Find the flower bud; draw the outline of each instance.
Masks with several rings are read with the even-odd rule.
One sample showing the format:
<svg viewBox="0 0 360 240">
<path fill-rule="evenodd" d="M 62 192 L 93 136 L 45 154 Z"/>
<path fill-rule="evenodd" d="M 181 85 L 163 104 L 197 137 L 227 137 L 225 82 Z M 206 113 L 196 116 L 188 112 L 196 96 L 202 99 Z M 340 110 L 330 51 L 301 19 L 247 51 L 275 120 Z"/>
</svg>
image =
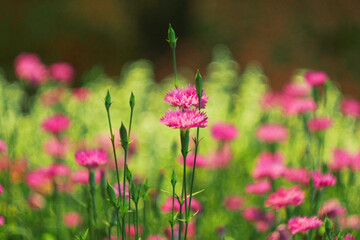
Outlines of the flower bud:
<svg viewBox="0 0 360 240">
<path fill-rule="evenodd" d="M 108 89 L 105 99 L 105 106 L 108 112 L 108 110 L 109 110 L 112 103 L 111 101 L 111 97 Z"/>
<path fill-rule="evenodd" d="M 131 109 L 133 109 L 135 105 L 135 97 L 132 91 L 131 94 L 129 102 Z"/>
<path fill-rule="evenodd" d="M 171 183 L 174 188 L 177 182 L 177 177 L 175 171 L 173 170 L 171 178 Z"/>
<path fill-rule="evenodd" d="M 120 134 L 121 144 L 125 151 L 126 150 L 127 150 L 129 144 L 128 142 L 127 131 L 123 123 L 121 123 L 121 126 L 119 132 Z"/>
<path fill-rule="evenodd" d="M 199 71 L 198 69 L 195 77 L 196 92 L 199 100 L 199 104 L 201 101 L 201 100 L 203 93 L 203 82 L 202 77 Z"/>
<path fill-rule="evenodd" d="M 172 29 L 171 24 L 169 24 L 168 33 L 168 38 L 167 40 L 169 44 L 172 49 L 176 48 L 176 46 L 177 38 L 173 28 Z"/>
</svg>

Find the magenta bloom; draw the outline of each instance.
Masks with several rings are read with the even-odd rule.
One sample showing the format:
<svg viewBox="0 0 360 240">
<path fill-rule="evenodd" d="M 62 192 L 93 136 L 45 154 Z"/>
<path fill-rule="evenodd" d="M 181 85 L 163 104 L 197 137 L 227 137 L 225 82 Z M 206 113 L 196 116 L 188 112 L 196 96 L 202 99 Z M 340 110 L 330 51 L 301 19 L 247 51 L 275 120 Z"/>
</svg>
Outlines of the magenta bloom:
<svg viewBox="0 0 360 240">
<path fill-rule="evenodd" d="M 174 129 L 179 129 L 186 130 L 192 128 L 198 127 L 203 128 L 207 126 L 208 118 L 204 112 L 201 112 L 196 109 L 195 109 L 184 111 L 180 109 L 176 109 L 176 110 L 169 109 L 165 114 L 160 120 L 160 124 L 161 123 L 165 125 Z"/>
<path fill-rule="evenodd" d="M 58 134 L 68 129 L 70 125 L 70 119 L 66 115 L 60 114 L 56 114 L 50 117 L 49 117 L 43 121 L 42 126 L 42 127 L 45 131 L 50 132 L 54 134 Z"/>
<path fill-rule="evenodd" d="M 304 74 L 304 75 L 306 82 L 311 86 L 319 86 L 323 84 L 327 81 L 328 77 L 326 73 L 321 71 L 309 71 Z"/>
<path fill-rule="evenodd" d="M 256 166 L 252 174 L 252 176 L 256 179 L 263 178 L 267 178 L 274 179 L 278 178 L 282 175 L 285 168 L 283 161 L 284 158 L 282 154 L 278 152 L 276 153 L 264 152 L 263 151 L 258 158 Z"/>
<path fill-rule="evenodd" d="M 346 208 L 342 206 L 341 206 L 340 202 L 336 199 L 330 199 L 324 203 L 320 209 L 318 213 L 318 215 L 320 218 L 324 218 L 326 216 L 330 218 L 333 218 L 338 216 L 342 216 L 346 214 Z"/>
<path fill-rule="evenodd" d="M 52 78 L 57 81 L 62 82 L 68 83 L 72 81 L 74 77 L 75 73 L 73 67 L 69 64 L 65 62 L 60 62 L 52 64 L 49 68 L 49 73 L 51 77 Z"/>
<path fill-rule="evenodd" d="M 0 226 L 3 226 L 5 223 L 5 218 L 4 217 L 0 215 Z"/>
<path fill-rule="evenodd" d="M 25 181 L 28 186 L 34 190 L 43 194 L 47 194 L 52 191 L 52 181 L 50 173 L 48 168 L 38 168 L 29 172 L 28 172 L 25 178 Z"/>
<path fill-rule="evenodd" d="M 146 240 L 166 240 L 168 239 L 162 236 L 157 235 L 153 235 L 148 237 L 147 236 Z"/>
<path fill-rule="evenodd" d="M 260 126 L 257 131 L 257 138 L 261 141 L 269 143 L 280 142 L 282 142 L 286 140 L 288 136 L 288 131 L 285 126 L 278 124 L 265 124 L 261 126 Z"/>
<path fill-rule="evenodd" d="M 22 53 L 16 57 L 14 64 L 15 70 L 17 77 L 26 81 L 34 85 L 38 85 L 42 84 L 46 81 L 48 73 L 48 72 L 45 66 L 41 61 L 38 55 L 37 54 L 27 53 Z"/>
<path fill-rule="evenodd" d="M 283 94 L 293 97 L 304 97 L 310 94 L 311 90 L 311 88 L 306 84 L 291 82 L 293 83 L 289 83 L 286 85 L 285 86 L 283 90 Z"/>
<path fill-rule="evenodd" d="M 107 153 L 107 152 L 101 149 L 93 149 L 91 150 L 80 150 L 75 153 L 75 159 L 77 162 L 79 164 L 90 169 L 93 169 L 105 164 L 108 162 Z"/>
<path fill-rule="evenodd" d="M 352 117 L 354 118 L 358 118 L 360 115 L 360 102 L 354 99 L 346 98 L 341 101 L 340 108 L 342 113 L 346 116 Z"/>
<path fill-rule="evenodd" d="M 299 232 L 305 233 L 309 230 L 319 228 L 323 223 L 322 221 L 315 216 L 313 217 L 299 217 L 291 218 L 288 222 L 288 229 L 292 232 L 290 233 L 294 235 Z"/>
<path fill-rule="evenodd" d="M 80 102 L 84 102 L 88 101 L 91 95 L 91 90 L 87 88 L 83 87 L 84 88 L 77 88 L 72 91 L 72 95 L 76 100 Z"/>
<path fill-rule="evenodd" d="M 350 235 L 352 234 L 348 234 L 343 238 L 340 240 L 354 240 L 356 239 L 352 236 Z M 338 240 L 337 236 L 336 238 L 332 238 L 331 240 Z"/>
<path fill-rule="evenodd" d="M 294 182 L 299 183 L 305 186 L 307 186 L 309 183 L 310 177 L 308 171 L 304 168 L 286 168 L 283 173 L 283 177 L 288 181 L 290 182 Z"/>
<path fill-rule="evenodd" d="M 70 177 L 71 177 L 71 179 L 74 183 L 83 184 L 89 184 L 89 171 L 82 169 L 83 170 L 78 170 L 72 173 Z M 101 178 L 101 176 L 100 171 L 96 171 L 95 174 L 95 179 L 96 183 L 100 182 Z"/>
<path fill-rule="evenodd" d="M 313 179 L 314 184 L 317 189 L 325 187 L 332 186 L 336 184 L 337 179 L 329 173 L 322 175 L 320 171 L 319 169 L 318 171 L 310 173 Z"/>
<path fill-rule="evenodd" d="M 36 193 L 31 193 L 28 197 L 28 203 L 29 207 L 35 210 L 43 209 L 45 207 L 46 201 L 44 197 L 40 194 L 35 192 Z"/>
<path fill-rule="evenodd" d="M 179 107 L 186 110 L 187 109 L 191 108 L 191 106 L 198 108 L 199 102 L 199 100 L 196 93 L 196 87 L 193 85 L 188 84 L 190 85 L 180 88 L 176 88 L 172 90 L 167 93 L 164 99 L 164 101 L 168 103 L 172 106 L 175 107 Z M 208 98 L 205 93 L 205 91 L 203 91 L 203 93 L 201 101 L 201 108 L 205 108 Z"/>
<path fill-rule="evenodd" d="M 172 210 L 172 197 L 168 197 L 165 202 L 161 205 L 161 210 L 166 213 L 167 212 L 171 212 Z M 200 213 L 202 209 L 202 206 L 200 202 L 194 198 L 192 198 L 191 205 L 191 209 L 195 212 L 199 211 Z M 175 199 L 174 204 L 174 210 L 176 211 L 180 211 L 180 206 L 179 202 Z M 182 208 L 183 212 L 185 208 L 185 204 L 183 204 Z M 189 206 L 189 198 L 187 198 L 187 203 Z"/>
<path fill-rule="evenodd" d="M 287 189 L 283 187 L 279 188 L 276 192 L 270 194 L 268 198 L 265 202 L 265 206 L 271 206 L 276 209 L 278 209 L 291 205 L 297 206 L 303 203 L 305 198 L 305 194 L 298 186 L 294 186 L 288 189 Z"/>
<path fill-rule="evenodd" d="M 0 185 L 0 194 L 3 193 L 3 187 L 4 186 Z"/>
<path fill-rule="evenodd" d="M 240 210 L 243 206 L 245 202 L 245 198 L 243 196 L 233 195 L 225 198 L 224 203 L 226 209 L 232 211 L 236 211 Z"/>
<path fill-rule="evenodd" d="M 197 155 L 196 163 L 196 167 L 199 168 L 203 168 L 207 166 L 208 165 L 208 161 L 202 156 L 201 155 Z M 193 167 L 194 163 L 194 159 L 195 155 L 196 154 L 192 153 L 188 155 L 186 159 L 186 165 L 189 167 Z M 182 164 L 184 163 L 184 160 L 182 156 L 180 156 L 179 159 L 179 163 Z"/>
<path fill-rule="evenodd" d="M 113 186 L 114 191 L 117 198 L 119 197 L 119 190 L 118 183 L 115 183 Z M 125 198 L 128 199 L 129 197 L 129 185 L 127 182 L 125 185 Z M 123 195 L 123 183 L 120 182 L 120 188 L 121 194 L 120 192 L 121 199 Z"/>
<path fill-rule="evenodd" d="M 333 159 L 329 164 L 329 168 L 333 171 L 340 171 L 346 168 L 351 166 L 353 161 L 353 157 L 346 151 L 338 148 L 335 148 L 333 151 Z"/>
<path fill-rule="evenodd" d="M 261 210 L 255 207 L 249 207 L 243 211 L 243 218 L 247 220 L 256 224 L 256 227 L 257 231 L 262 232 L 264 232 L 268 230 L 273 223 L 275 218 L 274 214 L 271 212 L 264 212 Z"/>
<path fill-rule="evenodd" d="M 341 217 L 340 216 L 339 221 L 340 228 L 344 229 L 344 228 L 357 230 L 358 229 L 360 228 L 360 216 L 358 215 L 351 215 L 347 216 Z"/>
<path fill-rule="evenodd" d="M 62 159 L 66 157 L 70 149 L 70 140 L 67 138 L 65 138 L 59 139 L 55 137 L 51 137 L 51 138 L 47 140 L 44 144 L 43 148 L 44 152 L 53 157 Z"/>
<path fill-rule="evenodd" d="M 48 172 L 51 178 L 52 177 L 62 177 L 70 175 L 71 170 L 70 167 L 64 164 L 60 163 L 53 163 L 49 168 Z"/>
<path fill-rule="evenodd" d="M 230 144 L 224 144 L 219 151 L 209 153 L 208 158 L 209 160 L 207 166 L 210 169 L 217 169 L 224 168 L 228 167 L 231 161 L 233 154 L 232 156 L 232 152 Z"/>
<path fill-rule="evenodd" d="M 284 104 L 284 111 L 286 115 L 291 116 L 297 115 L 300 114 L 304 114 L 308 112 L 313 112 L 315 111 L 317 107 L 315 101 L 311 98 L 289 98 Z"/>
<path fill-rule="evenodd" d="M 265 180 L 261 180 L 263 181 L 259 181 L 256 183 L 251 183 L 246 186 L 245 192 L 249 194 L 255 194 L 262 195 L 271 191 L 272 186 L 270 182 L 271 181 Z"/>
<path fill-rule="evenodd" d="M 233 124 L 222 122 L 215 124 L 211 127 L 211 133 L 214 139 L 221 141 L 229 141 L 235 139 L 238 135 L 238 131 L 236 127 Z"/>
<path fill-rule="evenodd" d="M 270 234 L 266 240 L 289 240 L 291 239 L 290 232 L 288 230 L 286 225 L 282 224 L 277 227 L 276 231 Z"/>
<path fill-rule="evenodd" d="M 307 124 L 310 131 L 313 132 L 322 131 L 327 129 L 331 127 L 332 125 L 332 119 L 328 117 L 315 117 L 317 118 L 313 118 L 309 119 Z"/>
<path fill-rule="evenodd" d="M 5 142 L 6 141 L 4 141 L 0 139 L 0 153 L 5 152 L 7 152 L 7 146 Z"/>
<path fill-rule="evenodd" d="M 261 105 L 264 110 L 269 110 L 273 109 L 280 108 L 283 106 L 283 95 L 280 93 L 270 92 L 266 92 L 262 97 L 261 101 Z"/>
<path fill-rule="evenodd" d="M 82 224 L 83 222 L 83 220 L 81 216 L 78 212 L 69 212 L 67 213 L 66 213 L 63 219 L 65 225 L 69 228 L 75 227 Z"/>
</svg>

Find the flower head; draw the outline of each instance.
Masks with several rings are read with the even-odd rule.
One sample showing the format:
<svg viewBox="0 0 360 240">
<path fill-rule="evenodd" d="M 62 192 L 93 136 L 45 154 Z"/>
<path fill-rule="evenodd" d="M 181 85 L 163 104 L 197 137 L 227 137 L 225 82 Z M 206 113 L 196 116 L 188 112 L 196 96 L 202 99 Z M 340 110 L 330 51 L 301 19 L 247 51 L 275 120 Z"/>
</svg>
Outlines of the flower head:
<svg viewBox="0 0 360 240">
<path fill-rule="evenodd" d="M 27 173 L 25 180 L 26 184 L 31 188 L 34 190 L 43 194 L 47 194 L 52 191 L 52 186 L 53 188 L 51 176 L 48 169 L 49 168 L 38 168 Z"/>
<path fill-rule="evenodd" d="M 257 231 L 262 232 L 264 232 L 268 230 L 269 228 L 273 223 L 275 219 L 275 217 L 273 213 L 271 212 L 265 212 L 255 207 L 249 207 L 243 211 L 243 218 L 247 220 L 256 224 Z"/>
<path fill-rule="evenodd" d="M 82 88 L 78 88 L 74 89 L 73 88 L 72 95 L 76 100 L 80 102 L 84 102 L 88 101 L 91 95 L 91 90 L 87 88 L 83 87 Z"/>
<path fill-rule="evenodd" d="M 197 155 L 196 162 L 196 167 L 199 168 L 203 168 L 207 166 L 208 165 L 208 161 L 202 156 L 201 155 Z M 186 159 L 186 164 L 187 166 L 192 168 L 194 164 L 195 156 L 195 155 L 196 154 L 192 153 L 188 155 Z M 180 156 L 179 159 L 179 163 L 183 164 L 184 162 L 184 160 L 182 156 Z"/>
<path fill-rule="evenodd" d="M 69 212 L 67 213 L 66 213 L 63 219 L 66 226 L 69 228 L 75 227 L 82 224 L 83 222 L 83 220 L 81 216 L 78 212 Z"/>
<path fill-rule="evenodd" d="M 177 129 L 187 130 L 188 129 L 198 127 L 203 128 L 207 126 L 208 118 L 204 112 L 201 112 L 196 109 L 189 110 L 185 111 L 180 110 L 182 109 L 177 109 L 175 110 L 169 109 L 161 119 L 160 118 L 160 123 L 172 128 Z"/>
<path fill-rule="evenodd" d="M 246 193 L 251 194 L 255 194 L 262 195 L 270 191 L 272 187 L 270 181 L 266 180 L 262 180 L 255 183 L 251 183 L 246 186 L 245 191 Z"/>
<path fill-rule="evenodd" d="M 327 81 L 328 77 L 326 73 L 321 71 L 309 71 L 304 74 L 304 75 L 306 82 L 311 86 L 318 86 L 323 84 Z"/>
<path fill-rule="evenodd" d="M 311 90 L 311 89 L 308 84 L 303 83 L 298 83 L 294 82 L 286 84 L 283 90 L 283 94 L 293 97 L 304 97 L 310 94 Z"/>
<path fill-rule="evenodd" d="M 62 87 L 56 87 L 58 88 L 48 90 L 42 93 L 40 97 L 41 102 L 44 106 L 49 107 L 54 105 L 60 102 L 65 97 L 66 89 Z"/>
<path fill-rule="evenodd" d="M 69 139 L 65 137 L 66 138 L 59 139 L 55 137 L 51 137 L 51 138 L 47 140 L 44 144 L 43 148 L 44 152 L 51 156 L 55 158 L 59 158 L 61 159 L 65 158 L 68 153 L 70 149 L 70 141 Z"/>
<path fill-rule="evenodd" d="M 290 233 L 287 228 L 286 225 L 282 224 L 277 227 L 276 231 L 275 231 L 268 236 L 267 240 L 290 240 L 291 238 Z"/>
<path fill-rule="evenodd" d="M 297 186 L 294 186 L 288 189 L 287 189 L 283 187 L 279 188 L 276 192 L 270 194 L 268 198 L 265 202 L 265 206 L 271 206 L 276 209 L 278 209 L 291 205 L 297 206 L 304 202 L 305 197 L 305 193 Z"/>
<path fill-rule="evenodd" d="M 49 67 L 49 71 L 50 77 L 57 81 L 62 82 L 68 83 L 72 81 L 74 77 L 75 73 L 73 67 L 69 64 L 65 62 L 58 62 L 53 64 Z"/>
<path fill-rule="evenodd" d="M 164 101 L 168 103 L 172 106 L 175 107 L 179 107 L 186 110 L 187 109 L 191 108 L 191 106 L 198 108 L 199 102 L 199 100 L 196 93 L 196 87 L 193 85 L 188 84 L 190 85 L 180 88 L 176 88 L 172 90 L 167 93 L 164 99 Z M 205 106 L 208 100 L 208 98 L 203 90 L 203 94 L 201 100 L 201 108 L 205 108 Z"/>
<path fill-rule="evenodd" d="M 236 127 L 233 124 L 222 122 L 215 124 L 211 127 L 211 133 L 214 139 L 221 141 L 229 141 L 235 139 L 238 135 L 238 131 Z"/>
<path fill-rule="evenodd" d="M 331 127 L 332 123 L 332 119 L 328 117 L 317 117 L 309 119 L 307 124 L 310 131 L 315 132 L 322 131 L 327 129 Z"/>
<path fill-rule="evenodd" d="M 168 197 L 165 202 L 161 205 L 161 210 L 166 213 L 167 212 L 171 212 L 172 210 L 172 197 Z M 200 213 L 202 209 L 202 207 L 201 203 L 197 200 L 198 199 L 192 198 L 191 205 L 191 209 L 195 212 L 199 211 Z M 180 205 L 178 201 L 176 200 L 175 199 L 174 206 L 174 210 L 176 211 L 180 211 Z M 185 208 L 185 204 L 182 205 L 183 211 Z M 187 198 L 187 203 L 189 206 L 189 198 Z"/>
<path fill-rule="evenodd" d="M 311 98 L 289 98 L 284 104 L 284 110 L 286 115 L 291 116 L 299 114 L 304 114 L 308 112 L 312 112 L 316 110 L 317 107 L 315 101 Z"/>
<path fill-rule="evenodd" d="M 346 214 L 346 208 L 342 206 L 341 206 L 340 202 L 336 199 L 330 199 L 324 203 L 320 209 L 318 213 L 318 215 L 320 218 L 324 218 L 326 216 L 330 218 L 335 218 L 333 217 L 341 216 Z"/>
<path fill-rule="evenodd" d="M 75 153 L 75 159 L 79 165 L 92 169 L 105 164 L 108 162 L 107 153 L 107 152 L 101 149 L 93 149 L 91 150 L 80 150 Z"/>
<path fill-rule="evenodd" d="M 54 134 L 58 134 L 68 129 L 70 125 L 70 119 L 66 115 L 60 114 L 56 114 L 50 117 L 49 117 L 42 122 L 42 127 L 45 131 L 50 132 Z"/>
<path fill-rule="evenodd" d="M 346 98 L 342 100 L 340 104 L 340 109 L 342 113 L 346 116 L 348 116 L 354 118 L 358 118 L 360 115 L 360 102 L 357 100 L 349 98 Z"/>
<path fill-rule="evenodd" d="M 344 216 L 339 218 L 339 222 L 340 228 L 344 229 L 342 228 L 352 229 L 356 230 L 360 228 L 360 216 L 358 215 L 350 215 L 348 216 Z"/>
<path fill-rule="evenodd" d="M 329 173 L 322 175 L 319 168 L 319 170 L 315 172 L 313 172 L 311 173 L 312 179 L 313 177 L 314 186 L 319 189 L 320 188 L 331 186 L 335 185 L 337 180 L 336 178 Z"/>
<path fill-rule="evenodd" d="M 0 226 L 3 226 L 5 223 L 5 218 L 4 217 L 0 215 Z"/>
<path fill-rule="evenodd" d="M 333 151 L 333 159 L 329 164 L 329 168 L 333 171 L 339 171 L 346 168 L 351 166 L 352 165 L 353 157 L 346 151 L 342 149 L 336 148 Z"/>
<path fill-rule="evenodd" d="M 269 178 L 274 179 L 278 178 L 282 175 L 285 168 L 283 161 L 284 158 L 282 154 L 278 152 L 279 153 L 262 152 L 258 158 L 256 166 L 252 174 L 253 177 L 257 179 L 262 178 Z"/>
<path fill-rule="evenodd" d="M 306 186 L 308 185 L 310 178 L 308 171 L 304 168 L 286 168 L 283 173 L 283 177 L 290 182 L 296 182 Z"/>
<path fill-rule="evenodd" d="M 226 197 L 224 201 L 225 208 L 231 211 L 236 211 L 240 210 L 243 206 L 245 202 L 245 198 L 242 196 L 236 195 L 233 195 Z"/>
<path fill-rule="evenodd" d="M 70 177 L 71 179 L 74 183 L 83 184 L 89 184 L 89 171 L 82 169 L 80 170 L 78 170 L 72 173 Z M 96 171 L 95 174 L 95 179 L 96 183 L 100 182 L 101 176 L 100 171 Z"/>
<path fill-rule="evenodd" d="M 282 142 L 286 140 L 288 136 L 288 131 L 285 126 L 278 124 L 265 124 L 261 126 L 260 126 L 257 131 L 257 136 L 259 140 L 264 142 L 271 143 L 278 142 Z"/>
<path fill-rule="evenodd" d="M 48 72 L 45 66 L 41 61 L 38 55 L 37 54 L 29 53 L 23 53 L 19 55 L 18 55 L 15 60 L 14 65 L 17 77 L 26 81 L 34 85 L 38 85 L 42 84 L 46 81 L 48 73 Z"/>
<path fill-rule="evenodd" d="M 5 142 L 6 141 L 4 141 L 0 139 L 0 153 L 8 151 L 7 150 L 7 146 Z"/>
<path fill-rule="evenodd" d="M 45 207 L 46 201 L 44 197 L 40 194 L 35 192 L 36 193 L 31 193 L 28 197 L 28 204 L 30 207 L 31 208 L 35 210 L 43 209 Z"/>
<path fill-rule="evenodd" d="M 323 223 L 322 221 L 315 216 L 313 217 L 299 217 L 291 218 L 288 222 L 288 229 L 292 232 L 290 233 L 294 235 L 299 232 L 305 233 L 309 230 L 319 228 Z"/>
</svg>

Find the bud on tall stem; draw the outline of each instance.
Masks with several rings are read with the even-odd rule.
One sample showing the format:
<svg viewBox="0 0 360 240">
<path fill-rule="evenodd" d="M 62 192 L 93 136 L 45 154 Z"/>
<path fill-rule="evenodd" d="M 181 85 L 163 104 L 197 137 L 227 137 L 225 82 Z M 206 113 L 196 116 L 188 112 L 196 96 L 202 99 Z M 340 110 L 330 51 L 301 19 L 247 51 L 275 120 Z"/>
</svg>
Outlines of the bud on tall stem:
<svg viewBox="0 0 360 240">
<path fill-rule="evenodd" d="M 176 47 L 177 39 L 175 32 L 170 23 L 169 25 L 168 34 L 168 38 L 167 40 L 169 44 L 171 49 L 172 49 L 173 60 L 174 74 L 174 83 L 176 89 L 178 86 L 177 74 L 176 59 L 176 50 L 175 52 Z"/>
</svg>

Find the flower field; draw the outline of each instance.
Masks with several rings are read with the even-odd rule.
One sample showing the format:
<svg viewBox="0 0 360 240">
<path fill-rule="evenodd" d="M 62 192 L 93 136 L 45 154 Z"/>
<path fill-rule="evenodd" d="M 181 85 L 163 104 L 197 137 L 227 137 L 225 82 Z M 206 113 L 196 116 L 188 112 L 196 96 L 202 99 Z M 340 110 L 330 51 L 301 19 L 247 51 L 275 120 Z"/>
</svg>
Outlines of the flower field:
<svg viewBox="0 0 360 240">
<path fill-rule="evenodd" d="M 213 49 L 212 60 L 204 72 L 192 70 L 191 80 L 178 73 L 175 60 L 173 74 L 160 83 L 155 82 L 152 63 L 146 60 L 133 61 L 124 66 L 119 76 L 112 77 L 105 74 L 101 67 L 96 67 L 79 77 L 69 62 L 43 63 L 40 56 L 32 53 L 21 53 L 14 61 L 14 71 L 19 80 L 15 82 L 8 82 L 4 71 L 0 77 L 0 239 L 31 239 L 42 240 L 65 239 L 136 239 L 151 240 L 174 239 L 224 240 L 255 239 L 281 240 L 294 239 L 360 239 L 360 212 L 359 187 L 360 153 L 359 130 L 360 102 L 342 94 L 341 89 L 323 71 L 299 68 L 280 92 L 274 92 L 269 85 L 269 81 L 258 64 L 250 64 L 241 68 L 225 46 L 220 45 Z M 170 26 L 168 35 L 169 49 L 175 55 L 177 36 Z M 82 79 L 82 87 L 70 87 L 74 77 Z"/>
</svg>

